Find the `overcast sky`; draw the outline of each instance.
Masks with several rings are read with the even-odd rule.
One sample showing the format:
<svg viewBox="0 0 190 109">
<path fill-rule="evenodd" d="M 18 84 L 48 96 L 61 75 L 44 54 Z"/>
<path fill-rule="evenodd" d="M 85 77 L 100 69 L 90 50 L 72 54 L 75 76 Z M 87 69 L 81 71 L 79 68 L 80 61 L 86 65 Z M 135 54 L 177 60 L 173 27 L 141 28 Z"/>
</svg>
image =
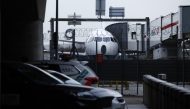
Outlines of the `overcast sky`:
<svg viewBox="0 0 190 109">
<path fill-rule="evenodd" d="M 190 0 L 106 0 L 106 11 L 104 18 L 109 18 L 109 8 L 110 6 L 115 7 L 124 7 L 125 9 L 125 18 L 142 18 L 149 17 L 151 21 L 161 16 L 161 15 L 164 16 L 169 14 L 172 13 L 178 12 L 180 4 L 181 5 L 190 5 Z M 76 15 L 81 15 L 82 18 L 95 18 L 99 17 L 95 14 L 96 3 L 96 0 L 58 0 L 59 6 L 58 13 L 58 17 L 61 18 L 68 18 L 68 15 L 73 15 L 75 11 Z M 46 33 L 49 29 L 50 31 L 50 19 L 56 17 L 56 0 L 47 0 L 46 7 L 45 18 L 43 26 L 43 32 Z M 59 28 L 58 32 L 65 32 L 66 29 L 71 28 L 101 28 L 102 24 L 99 22 L 82 22 L 82 25 L 76 25 L 75 27 L 72 25 L 69 26 L 66 21 L 59 22 Z M 109 22 L 105 22 L 105 27 L 111 23 Z M 110 22 L 113 23 L 115 22 Z"/>
</svg>

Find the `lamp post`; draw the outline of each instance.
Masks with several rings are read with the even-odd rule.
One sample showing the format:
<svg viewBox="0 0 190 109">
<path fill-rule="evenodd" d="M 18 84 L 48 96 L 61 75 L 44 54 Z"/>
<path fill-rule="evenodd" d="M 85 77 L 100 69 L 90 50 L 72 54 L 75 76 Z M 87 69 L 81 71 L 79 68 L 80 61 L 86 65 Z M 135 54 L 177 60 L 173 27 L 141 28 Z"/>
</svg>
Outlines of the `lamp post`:
<svg viewBox="0 0 190 109">
<path fill-rule="evenodd" d="M 56 0 L 56 35 L 53 37 L 57 37 L 55 38 L 58 39 L 58 4 L 58 0 Z M 58 46 L 57 47 L 56 45 L 55 52 L 55 60 L 58 60 Z M 56 44 L 58 45 L 58 40 L 57 39 Z"/>
</svg>

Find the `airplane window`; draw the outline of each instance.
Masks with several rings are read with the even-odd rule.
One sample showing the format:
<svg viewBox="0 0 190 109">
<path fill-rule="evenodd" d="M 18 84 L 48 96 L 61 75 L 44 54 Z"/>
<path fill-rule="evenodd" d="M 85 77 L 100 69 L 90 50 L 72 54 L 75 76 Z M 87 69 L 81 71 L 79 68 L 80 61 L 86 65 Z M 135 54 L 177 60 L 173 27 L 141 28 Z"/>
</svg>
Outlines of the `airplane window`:
<svg viewBox="0 0 190 109">
<path fill-rule="evenodd" d="M 98 37 L 98 42 L 101 42 L 102 41 L 102 37 Z"/>
<path fill-rule="evenodd" d="M 103 41 L 105 42 L 109 42 L 110 41 L 110 37 L 103 37 Z"/>
<path fill-rule="evenodd" d="M 111 37 L 111 41 L 114 42 L 116 41 Z"/>
<path fill-rule="evenodd" d="M 94 41 L 95 40 L 96 41 L 97 39 L 97 42 L 101 42 L 102 41 L 102 37 L 95 37 Z"/>
</svg>

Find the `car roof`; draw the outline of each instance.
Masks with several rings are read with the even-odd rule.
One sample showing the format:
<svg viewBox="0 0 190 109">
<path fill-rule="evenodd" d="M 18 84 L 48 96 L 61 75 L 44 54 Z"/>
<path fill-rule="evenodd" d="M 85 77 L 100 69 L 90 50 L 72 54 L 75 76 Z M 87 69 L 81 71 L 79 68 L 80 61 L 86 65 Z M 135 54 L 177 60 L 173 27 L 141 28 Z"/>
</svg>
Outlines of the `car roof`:
<svg viewBox="0 0 190 109">
<path fill-rule="evenodd" d="M 39 71 L 49 75 L 49 76 L 53 79 L 55 79 L 55 80 L 60 82 L 61 83 L 63 82 L 59 79 L 58 79 L 54 76 L 50 75 L 49 74 L 48 72 L 44 70 L 37 66 L 33 65 L 29 63 L 22 62 L 18 61 L 11 61 L 7 60 L 9 61 L 4 60 L 2 61 L 1 62 L 1 63 L 9 65 L 13 64 L 16 65 L 20 65 L 29 66 L 30 68 L 37 69 Z"/>
<path fill-rule="evenodd" d="M 69 61 L 55 60 L 31 60 L 33 61 L 29 61 L 26 63 L 37 64 L 60 64 L 58 65 L 63 64 L 65 64 L 76 65 L 81 63 L 79 61 L 75 61 L 71 60 Z"/>
<path fill-rule="evenodd" d="M 77 61 L 76 59 L 72 59 L 68 61 L 58 60 L 32 60 L 25 63 L 36 64 L 60 64 L 58 65 L 65 64 L 74 65 L 74 66 L 78 64 L 80 64 L 84 65 L 88 64 L 88 61 Z"/>
</svg>

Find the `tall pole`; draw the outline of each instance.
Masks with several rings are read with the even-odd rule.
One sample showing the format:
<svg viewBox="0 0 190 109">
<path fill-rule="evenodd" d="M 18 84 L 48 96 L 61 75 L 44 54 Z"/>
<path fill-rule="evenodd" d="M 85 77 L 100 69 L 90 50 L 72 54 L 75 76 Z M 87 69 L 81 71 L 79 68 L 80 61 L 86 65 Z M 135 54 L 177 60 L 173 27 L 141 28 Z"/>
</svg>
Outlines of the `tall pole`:
<svg viewBox="0 0 190 109">
<path fill-rule="evenodd" d="M 122 42 L 123 38 L 122 36 L 121 39 L 121 60 L 122 68 L 121 79 L 122 77 L 121 84 L 121 93 L 123 96 L 123 85 L 124 71 L 124 56 L 125 54 L 123 48 L 123 40 Z"/>
<path fill-rule="evenodd" d="M 139 64 L 139 40 L 137 40 L 137 96 L 138 94 L 138 84 L 139 72 L 139 68 L 138 70 Z"/>
<path fill-rule="evenodd" d="M 54 60 L 55 58 L 54 56 L 55 52 L 53 48 L 52 50 L 52 44 L 51 43 L 53 42 L 53 38 L 56 36 L 53 35 L 54 31 L 54 21 L 51 17 L 50 24 L 50 33 L 51 39 L 49 43 L 50 43 L 49 48 L 50 46 L 50 60 Z"/>
<path fill-rule="evenodd" d="M 76 51 L 75 46 L 75 30 L 74 28 L 72 32 L 73 35 L 72 39 L 73 37 L 72 51 L 73 49 L 73 56 L 72 56 L 74 60 L 75 58 L 75 49 Z M 75 23 L 76 15 L 74 11 L 74 27 L 76 23 L 76 21 Z"/>
<path fill-rule="evenodd" d="M 185 38 L 184 39 L 184 34 L 182 34 L 183 40 L 183 87 L 185 87 L 185 79 L 184 81 L 185 75 L 185 46 L 184 42 Z"/>
<path fill-rule="evenodd" d="M 75 44 L 75 29 L 73 29 L 73 59 L 75 59 L 75 49 L 76 51 Z"/>
<path fill-rule="evenodd" d="M 97 59 L 98 61 L 97 56 L 97 41 L 98 37 L 94 37 L 96 38 L 96 62 L 95 60 L 96 64 L 96 72 L 99 77 L 98 72 L 98 66 Z M 99 88 L 99 83 L 98 86 Z"/>
<path fill-rule="evenodd" d="M 178 65 L 178 26 L 176 26 L 176 32 L 177 30 L 176 34 L 177 32 L 176 39 L 176 66 L 177 70 L 176 68 L 177 73 L 176 71 L 177 75 L 177 86 L 178 84 L 179 78 Z"/>
<path fill-rule="evenodd" d="M 58 0 L 56 0 L 56 35 L 55 36 L 57 40 L 56 41 L 56 46 L 57 44 L 55 51 L 55 60 L 58 60 Z"/>
<path fill-rule="evenodd" d="M 146 30 L 147 28 L 146 32 L 147 30 L 147 48 L 146 55 L 149 60 L 150 58 L 149 59 L 150 51 L 149 53 L 150 49 L 150 28 L 149 21 L 149 17 L 146 17 L 146 22 L 147 26 Z"/>
<path fill-rule="evenodd" d="M 99 9 L 100 18 L 101 20 L 101 0 L 100 1 L 100 11 Z"/>
</svg>

